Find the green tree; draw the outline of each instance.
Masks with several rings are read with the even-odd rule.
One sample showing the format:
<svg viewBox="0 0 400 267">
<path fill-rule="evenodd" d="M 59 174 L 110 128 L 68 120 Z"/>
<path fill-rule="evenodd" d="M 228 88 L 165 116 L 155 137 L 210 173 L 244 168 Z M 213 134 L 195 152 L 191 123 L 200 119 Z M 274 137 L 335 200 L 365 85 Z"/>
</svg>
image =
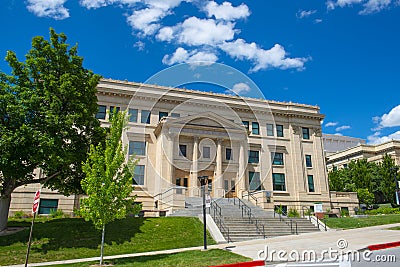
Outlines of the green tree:
<svg viewBox="0 0 400 267">
<path fill-rule="evenodd" d="M 361 189 L 357 189 L 357 195 L 360 203 L 362 204 L 371 205 L 375 203 L 375 198 L 373 193 L 369 192 L 369 190 L 368 189 L 360 188 Z"/>
<path fill-rule="evenodd" d="M 389 155 L 386 154 L 383 159 L 383 161 L 378 164 L 379 168 L 378 172 L 379 180 L 380 181 L 378 187 L 377 185 L 378 190 L 382 193 L 385 202 L 388 202 L 392 204 L 392 206 L 397 206 L 396 202 L 395 195 L 396 184 L 394 178 L 394 170 L 393 170 L 396 166 L 394 159 Z M 397 177 L 399 177 L 398 174 Z"/>
<path fill-rule="evenodd" d="M 126 163 L 125 157 L 126 153 L 126 147 L 123 147 L 122 140 L 122 134 L 126 124 L 126 112 L 117 112 L 114 110 L 111 117 L 111 124 L 106 139 L 105 147 L 101 144 L 97 146 L 91 145 L 89 155 L 86 162 L 82 168 L 86 176 L 81 182 L 82 187 L 88 197 L 82 199 L 79 214 L 87 220 L 91 220 L 96 228 L 102 231 L 102 236 L 100 265 L 102 265 L 104 243 L 105 225 L 117 219 L 125 218 L 128 213 L 135 213 L 140 209 L 140 205 L 134 205 L 135 196 L 131 196 L 133 189 L 132 177 L 133 169 L 137 162 L 130 157 Z"/>
<path fill-rule="evenodd" d="M 85 160 L 91 144 L 95 144 L 104 139 L 104 132 L 95 116 L 98 109 L 96 93 L 96 89 L 100 76 L 93 73 L 82 66 L 83 58 L 77 55 L 77 45 L 70 47 L 66 42 L 67 38 L 65 34 L 58 34 L 50 28 L 50 42 L 39 36 L 32 38 L 32 47 L 28 52 L 24 62 L 19 61 L 15 53 L 11 51 L 7 52 L 6 59 L 11 69 L 11 75 L 0 71 L 0 225 L 0 231 L 6 228 L 11 195 L 15 188 L 27 184 L 40 183 L 67 195 L 81 191 L 80 182 L 83 177 L 81 165 Z M 34 172 L 39 167 L 42 171 L 41 177 L 35 177 Z"/>
</svg>

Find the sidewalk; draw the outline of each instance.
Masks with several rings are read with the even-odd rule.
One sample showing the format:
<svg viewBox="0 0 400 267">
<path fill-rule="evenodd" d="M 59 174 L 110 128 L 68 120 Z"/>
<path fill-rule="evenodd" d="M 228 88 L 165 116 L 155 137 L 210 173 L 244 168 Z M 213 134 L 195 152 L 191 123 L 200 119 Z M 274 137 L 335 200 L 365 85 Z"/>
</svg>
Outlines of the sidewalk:
<svg viewBox="0 0 400 267">
<path fill-rule="evenodd" d="M 285 236 L 232 243 L 215 245 L 208 246 L 208 249 L 227 249 L 232 252 L 258 261 L 258 252 L 265 249 L 267 245 L 269 250 L 283 250 L 289 252 L 293 250 L 301 251 L 306 250 L 314 250 L 317 254 L 330 248 L 338 249 L 338 240 L 341 239 L 345 240 L 347 250 L 359 250 L 364 249 L 368 246 L 373 244 L 386 243 L 400 241 L 400 230 L 385 230 L 388 228 L 400 226 L 400 222 L 396 224 L 384 225 L 347 230 L 334 230 L 326 232 L 316 232 L 297 235 Z M 200 246 L 198 247 L 192 247 L 167 250 L 127 254 L 120 255 L 106 256 L 103 258 L 106 260 L 132 257 L 145 256 L 176 253 L 185 251 L 198 250 L 204 249 Z M 51 262 L 32 263 L 28 266 L 45 266 L 76 263 L 81 262 L 99 261 L 99 257 L 93 257 L 91 258 L 75 259 Z M 10 265 L 13 267 L 23 267 L 24 263 L 20 265 Z"/>
<path fill-rule="evenodd" d="M 236 246 L 228 250 L 237 254 L 257 260 L 259 259 L 258 252 L 267 248 L 270 253 L 272 249 L 276 251 L 282 250 L 288 253 L 293 250 L 301 252 L 305 250 L 312 250 L 319 254 L 323 251 L 330 248 L 335 249 L 340 249 L 338 246 L 338 241 L 341 240 L 341 244 L 345 250 L 352 250 L 352 251 L 364 249 L 370 245 L 400 241 L 400 230 L 386 230 L 390 227 L 400 226 L 400 222 L 395 224 L 383 225 L 370 227 L 346 230 L 333 230 L 326 232 L 319 232 L 307 233 L 295 236 L 285 236 L 261 240 L 248 241 L 232 244 Z"/>
</svg>

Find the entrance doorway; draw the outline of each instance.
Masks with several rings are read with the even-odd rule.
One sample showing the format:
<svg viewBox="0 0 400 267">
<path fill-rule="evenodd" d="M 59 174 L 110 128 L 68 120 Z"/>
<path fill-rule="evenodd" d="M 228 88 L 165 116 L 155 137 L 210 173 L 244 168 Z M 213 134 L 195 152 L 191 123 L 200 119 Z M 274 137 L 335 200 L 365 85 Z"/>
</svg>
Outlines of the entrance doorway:
<svg viewBox="0 0 400 267">
<path fill-rule="evenodd" d="M 223 197 L 228 198 L 232 198 L 236 197 L 235 184 L 235 180 L 233 179 L 226 179 L 225 181 L 224 179 L 224 184 L 225 196 Z"/>
</svg>

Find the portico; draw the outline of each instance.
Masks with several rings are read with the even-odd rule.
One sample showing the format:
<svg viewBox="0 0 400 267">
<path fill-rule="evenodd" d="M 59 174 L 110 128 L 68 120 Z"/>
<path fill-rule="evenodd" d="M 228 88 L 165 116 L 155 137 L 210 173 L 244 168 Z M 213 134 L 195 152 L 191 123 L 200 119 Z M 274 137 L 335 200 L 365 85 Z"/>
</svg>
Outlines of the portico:
<svg viewBox="0 0 400 267">
<path fill-rule="evenodd" d="M 164 118 L 160 121 L 154 132 L 158 142 L 162 143 L 158 146 L 157 155 L 161 163 L 158 167 L 159 177 L 159 183 L 163 186 L 159 189 L 162 191 L 174 185 L 188 186 L 187 196 L 200 196 L 200 185 L 198 181 L 198 176 L 208 176 L 209 183 L 209 187 L 212 197 L 218 198 L 223 197 L 230 191 L 235 190 L 234 195 L 246 190 L 246 178 L 245 171 L 246 167 L 245 146 L 248 135 L 246 128 L 223 118 L 211 112 L 208 112 L 185 118 L 174 118 L 170 117 Z"/>
</svg>

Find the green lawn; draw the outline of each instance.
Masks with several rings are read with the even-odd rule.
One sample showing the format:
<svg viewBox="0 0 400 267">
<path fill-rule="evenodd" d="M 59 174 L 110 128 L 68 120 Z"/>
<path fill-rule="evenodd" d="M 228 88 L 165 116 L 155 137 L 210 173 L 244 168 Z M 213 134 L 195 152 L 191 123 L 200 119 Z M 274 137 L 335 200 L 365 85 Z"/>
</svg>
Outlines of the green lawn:
<svg viewBox="0 0 400 267">
<path fill-rule="evenodd" d="M 113 222 L 106 227 L 105 244 L 105 255 L 111 255 L 170 249 L 186 247 L 199 246 L 203 245 L 203 227 L 201 222 L 196 218 L 172 217 L 163 217 L 161 218 L 129 218 Z M 95 230 L 91 222 L 86 222 L 82 219 L 74 218 L 43 220 L 35 222 L 29 263 L 30 262 L 53 261 L 78 258 L 83 258 L 99 256 L 99 249 L 101 241 L 101 232 Z M 12 235 L 0 237 L 0 265 L 20 264 L 24 262 L 31 220 L 26 220 L 17 220 L 9 222 L 9 226 L 24 226 L 28 228 Z M 208 235 L 208 244 L 215 244 L 212 238 Z"/>
<path fill-rule="evenodd" d="M 396 214 L 392 215 L 382 215 L 370 216 L 363 218 L 344 217 L 340 218 L 329 218 L 325 219 L 326 225 L 331 228 L 335 228 L 348 229 L 366 227 L 380 225 L 396 223 L 400 223 L 400 215 Z"/>
<path fill-rule="evenodd" d="M 121 259 L 111 260 L 105 261 L 106 264 L 112 264 L 116 266 L 149 267 L 165 267 L 169 266 L 178 267 L 185 267 L 189 266 L 194 267 L 201 267 L 213 265 L 217 265 L 251 261 L 251 259 L 227 251 L 214 249 L 213 250 L 203 251 L 190 251 L 171 254 L 138 257 Z M 99 263 L 97 262 L 87 262 L 89 263 L 84 263 L 64 265 L 60 265 L 60 267 L 86 267 Z"/>
</svg>

